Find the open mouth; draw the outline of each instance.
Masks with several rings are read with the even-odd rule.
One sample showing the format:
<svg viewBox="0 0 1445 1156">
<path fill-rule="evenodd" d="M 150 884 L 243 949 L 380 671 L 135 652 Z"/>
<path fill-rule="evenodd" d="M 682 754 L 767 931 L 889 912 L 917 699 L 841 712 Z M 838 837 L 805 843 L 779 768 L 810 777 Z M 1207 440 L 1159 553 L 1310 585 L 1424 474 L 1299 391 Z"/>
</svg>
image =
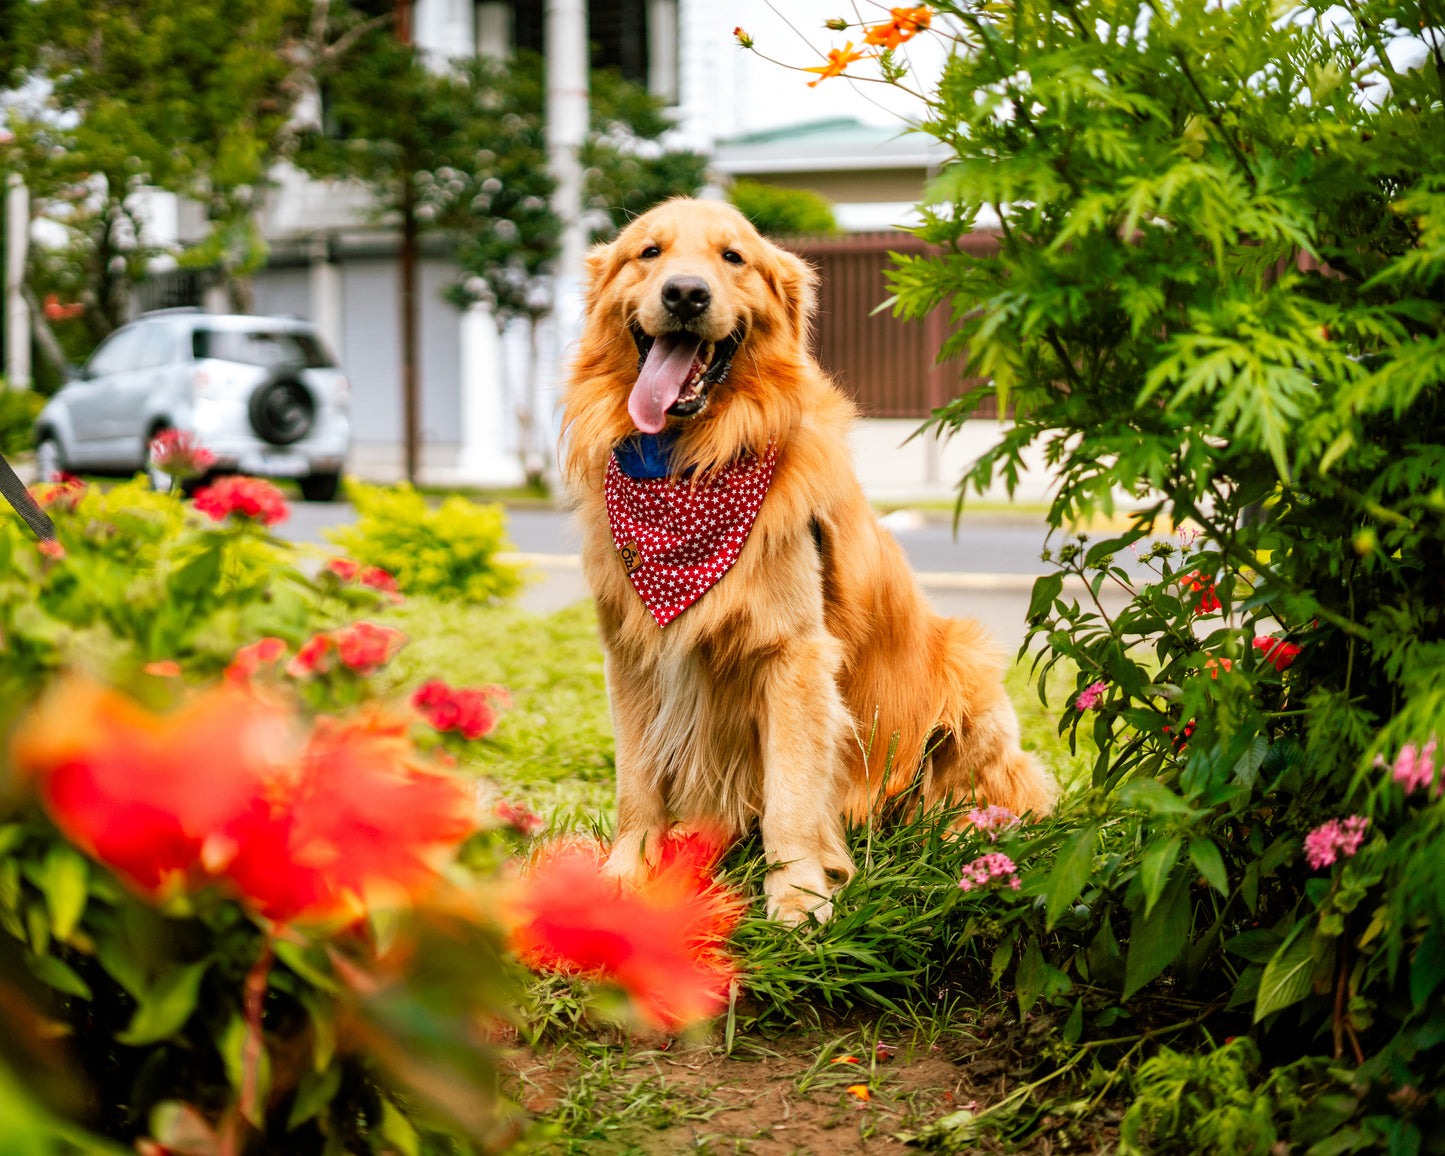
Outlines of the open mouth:
<svg viewBox="0 0 1445 1156">
<path fill-rule="evenodd" d="M 630 327 L 639 355 L 637 380 L 629 400 L 629 412 L 640 431 L 651 433 L 660 432 L 666 416 L 693 417 L 705 410 L 711 389 L 725 378 L 742 339 L 739 333 L 731 334 L 717 342 L 708 342 L 684 329 L 653 338 L 635 324 Z"/>
</svg>

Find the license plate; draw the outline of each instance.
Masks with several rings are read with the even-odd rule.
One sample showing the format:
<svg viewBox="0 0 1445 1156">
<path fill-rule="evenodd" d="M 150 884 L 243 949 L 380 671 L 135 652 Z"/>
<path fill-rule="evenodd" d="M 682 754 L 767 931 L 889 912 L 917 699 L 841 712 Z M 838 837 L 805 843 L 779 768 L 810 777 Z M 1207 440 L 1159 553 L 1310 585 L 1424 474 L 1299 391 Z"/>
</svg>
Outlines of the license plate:
<svg viewBox="0 0 1445 1156">
<path fill-rule="evenodd" d="M 299 477 L 310 473 L 308 458 L 299 454 L 278 454 L 254 453 L 242 455 L 239 464 L 241 472 L 265 476 L 288 477 Z"/>
</svg>

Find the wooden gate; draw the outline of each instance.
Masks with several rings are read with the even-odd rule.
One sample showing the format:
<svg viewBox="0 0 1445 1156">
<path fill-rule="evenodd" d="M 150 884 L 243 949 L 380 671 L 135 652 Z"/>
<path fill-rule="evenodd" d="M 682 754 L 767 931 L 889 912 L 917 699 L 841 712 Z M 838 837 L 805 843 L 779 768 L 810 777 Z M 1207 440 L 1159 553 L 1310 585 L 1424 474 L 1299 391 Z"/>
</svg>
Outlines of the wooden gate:
<svg viewBox="0 0 1445 1156">
<path fill-rule="evenodd" d="M 903 231 L 827 237 L 781 238 L 779 244 L 810 262 L 820 272 L 819 311 L 815 329 L 815 353 L 820 363 L 857 402 L 864 417 L 922 419 L 957 395 L 984 383 L 982 378 L 959 379 L 957 362 L 933 365 L 949 325 L 945 310 L 936 310 L 922 321 L 904 321 L 890 311 L 872 312 L 890 295 L 883 272 L 890 265 L 888 253 L 917 254 L 940 251 Z M 969 251 L 991 251 L 997 244 L 991 232 L 968 234 L 962 241 Z M 991 399 L 974 416 L 996 417 L 996 405 Z"/>
</svg>

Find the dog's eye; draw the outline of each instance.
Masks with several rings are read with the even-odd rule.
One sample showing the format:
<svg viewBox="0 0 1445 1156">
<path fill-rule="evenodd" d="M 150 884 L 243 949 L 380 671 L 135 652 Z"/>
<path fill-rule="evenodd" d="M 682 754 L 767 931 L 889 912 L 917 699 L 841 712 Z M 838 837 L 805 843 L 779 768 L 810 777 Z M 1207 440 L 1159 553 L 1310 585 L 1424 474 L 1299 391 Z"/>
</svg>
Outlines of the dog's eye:
<svg viewBox="0 0 1445 1156">
<path fill-rule="evenodd" d="M 640 255 L 640 259 L 651 259 L 660 256 L 660 248 L 656 246 L 649 246 L 644 249 Z"/>
<path fill-rule="evenodd" d="M 730 249 L 723 252 L 723 259 L 733 264 L 740 265 L 744 263 L 744 258 L 737 250 Z"/>
</svg>

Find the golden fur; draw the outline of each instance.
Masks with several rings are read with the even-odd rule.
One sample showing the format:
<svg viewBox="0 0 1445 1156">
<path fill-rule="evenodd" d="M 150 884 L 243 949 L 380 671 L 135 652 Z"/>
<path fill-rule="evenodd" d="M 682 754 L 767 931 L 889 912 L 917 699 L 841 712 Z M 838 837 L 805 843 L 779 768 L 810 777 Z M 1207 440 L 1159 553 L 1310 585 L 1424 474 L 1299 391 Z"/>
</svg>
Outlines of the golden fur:
<svg viewBox="0 0 1445 1156">
<path fill-rule="evenodd" d="M 879 526 L 852 471 L 848 433 L 856 412 L 807 353 L 816 276 L 805 263 L 764 240 L 740 214 L 722 203 L 679 199 L 661 205 L 631 223 L 615 241 L 590 251 L 586 323 L 564 403 L 564 461 L 580 515 L 583 565 L 597 604 L 616 739 L 619 826 L 607 869 L 626 878 L 643 871 L 673 821 L 718 826 L 736 835 L 757 819 L 771 870 L 764 885 L 770 914 L 796 923 L 810 910 L 828 916 L 829 876 L 852 872 L 839 813 L 859 817 L 921 776 L 918 800 L 926 807 L 950 797 L 1042 813 L 1051 803 L 1052 782 L 1018 746 L 1018 720 L 1001 684 L 1002 658 L 976 621 L 941 618 L 930 610 L 893 536 Z M 661 630 L 631 585 L 611 538 L 602 488 L 613 446 L 636 432 L 626 404 L 639 367 L 629 325 L 653 335 L 677 325 L 660 303 L 661 284 L 676 275 L 704 277 L 712 302 L 691 327 L 709 342 L 740 330 L 745 336 L 726 379 L 715 387 L 702 414 L 667 422 L 679 430 L 676 462 L 705 473 L 777 442 L 774 479 L 737 563 L 706 594 Z M 892 778 L 882 782 L 893 735 Z M 877 721 L 870 757 L 862 754 Z"/>
</svg>

